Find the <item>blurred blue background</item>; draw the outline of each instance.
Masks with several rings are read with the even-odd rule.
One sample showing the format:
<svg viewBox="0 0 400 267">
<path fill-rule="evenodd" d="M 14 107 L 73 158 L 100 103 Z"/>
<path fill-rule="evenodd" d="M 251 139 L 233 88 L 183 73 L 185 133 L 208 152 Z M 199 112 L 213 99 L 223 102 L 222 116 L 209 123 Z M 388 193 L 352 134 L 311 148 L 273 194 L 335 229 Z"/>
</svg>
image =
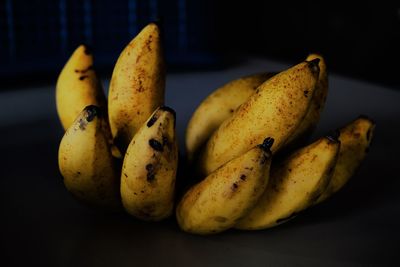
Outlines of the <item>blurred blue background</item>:
<svg viewBox="0 0 400 267">
<path fill-rule="evenodd" d="M 161 20 L 163 27 L 165 48 L 169 71 L 193 69 L 209 69 L 222 68 L 239 63 L 249 56 L 265 58 L 291 63 L 301 60 L 310 52 L 320 52 L 326 57 L 331 70 L 346 75 L 395 87 L 399 85 L 395 63 L 399 61 L 400 7 L 397 3 L 365 1 L 361 4 L 337 1 L 326 4 L 315 1 L 299 1 L 295 3 L 278 3 L 270 1 L 248 0 L 244 1 L 180 0 L 121 0 L 105 1 L 83 0 L 0 0 L 0 78 L 10 87 L 22 86 L 26 83 L 45 82 L 54 82 L 57 74 L 72 52 L 80 43 L 92 45 L 95 55 L 96 66 L 103 78 L 108 78 L 119 53 L 130 40 L 148 23 L 155 20 Z"/>
</svg>

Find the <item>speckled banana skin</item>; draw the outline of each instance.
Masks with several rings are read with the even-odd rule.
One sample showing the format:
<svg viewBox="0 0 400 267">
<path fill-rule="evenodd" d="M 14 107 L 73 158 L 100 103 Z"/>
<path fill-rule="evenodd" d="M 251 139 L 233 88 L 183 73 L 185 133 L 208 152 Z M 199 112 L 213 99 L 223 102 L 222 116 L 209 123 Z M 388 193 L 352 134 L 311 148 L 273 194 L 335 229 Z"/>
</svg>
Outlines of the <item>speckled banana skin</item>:
<svg viewBox="0 0 400 267">
<path fill-rule="evenodd" d="M 184 195 L 179 204 L 176 211 L 176 215 L 178 223 L 182 230 L 190 233 L 199 234 L 214 234 L 229 229 L 253 207 L 263 192 L 268 182 L 271 159 L 271 153 L 269 149 L 272 140 L 268 138 L 264 143 L 253 148 L 227 163 L 212 173 L 199 183 L 195 185 Z"/>
<path fill-rule="evenodd" d="M 121 208 L 119 192 L 119 184 L 120 176 L 111 153 L 110 147 L 107 139 L 108 134 L 104 133 L 104 126 L 107 122 L 99 107 L 93 106 L 88 106 L 81 112 L 71 126 L 67 130 L 62 139 L 60 144 L 58 156 L 59 168 L 61 173 L 64 178 L 64 184 L 74 197 L 83 202 L 90 205 L 112 209 L 117 209 Z"/>
<path fill-rule="evenodd" d="M 317 87 L 309 108 L 303 120 L 288 139 L 286 142 L 286 145 L 293 144 L 297 141 L 303 141 L 307 136 L 311 135 L 317 124 L 319 122 L 320 116 L 325 105 L 326 100 L 328 92 L 328 78 L 325 60 L 321 55 L 315 54 L 310 54 L 305 61 L 309 61 L 319 59 L 318 65 L 320 70 L 319 75 L 318 81 L 316 85 Z"/>
<path fill-rule="evenodd" d="M 302 121 L 311 103 L 311 100 L 315 91 L 319 73 L 318 60 L 303 62 L 274 76 L 259 86 L 257 90 L 246 102 L 242 104 L 232 116 L 223 122 L 217 130 L 212 135 L 208 141 L 198 163 L 198 169 L 201 174 L 208 174 L 215 170 L 230 160 L 240 155 L 258 143 L 262 142 L 264 136 L 270 136 L 275 139 L 275 143 L 271 149 L 273 153 L 279 150 Z"/>
<path fill-rule="evenodd" d="M 333 173 L 333 169 L 336 163 L 340 146 L 340 142 L 332 137 L 324 137 L 309 145 L 291 154 L 282 162 L 272 166 L 271 171 L 269 184 L 261 197 L 255 206 L 248 215 L 241 219 L 235 227 L 239 229 L 249 230 L 253 230 L 269 228 L 280 224 L 293 218 L 301 211 L 313 204 L 315 200 L 323 193 L 327 186 Z"/>
<path fill-rule="evenodd" d="M 80 45 L 74 52 L 60 73 L 57 81 L 56 90 L 56 104 L 58 115 L 64 129 L 68 129 L 82 110 L 89 105 L 95 105 L 106 111 L 106 99 L 100 82 L 93 68 L 93 57 L 89 49 L 84 45 Z"/>
<path fill-rule="evenodd" d="M 110 83 L 108 102 L 110 127 L 117 147 L 124 153 L 132 138 L 137 131 L 153 112 L 158 107 L 164 104 L 165 76 L 165 66 L 160 37 L 160 29 L 156 24 L 152 23 L 144 28 L 126 47 L 120 55 L 115 65 Z"/>
<path fill-rule="evenodd" d="M 138 131 L 130 143 L 126 152 L 123 164 L 121 176 L 121 194 L 123 206 L 128 213 L 140 219 L 150 221 L 158 221 L 170 216 L 173 210 L 173 204 L 175 188 L 175 183 L 178 164 L 178 149 L 175 130 L 175 112 L 171 109 L 167 107 L 160 107 L 149 118 Z"/>
<path fill-rule="evenodd" d="M 256 90 L 258 86 L 266 80 L 274 75 L 273 73 L 261 73 L 239 78 L 229 82 L 214 91 L 202 101 L 193 114 L 188 124 L 186 131 L 186 151 L 189 161 L 192 161 L 194 157 L 216 129 L 220 126 L 222 122 L 231 116 L 235 110 L 249 98 Z"/>
<path fill-rule="evenodd" d="M 335 167 L 333 175 L 327 188 L 317 201 L 316 204 L 321 202 L 328 198 L 342 188 L 354 174 L 364 159 L 369 149 L 370 144 L 372 140 L 375 127 L 375 123 L 370 119 L 364 116 L 362 116 L 340 129 L 339 139 L 341 143 L 341 146 L 337 163 Z"/>
</svg>

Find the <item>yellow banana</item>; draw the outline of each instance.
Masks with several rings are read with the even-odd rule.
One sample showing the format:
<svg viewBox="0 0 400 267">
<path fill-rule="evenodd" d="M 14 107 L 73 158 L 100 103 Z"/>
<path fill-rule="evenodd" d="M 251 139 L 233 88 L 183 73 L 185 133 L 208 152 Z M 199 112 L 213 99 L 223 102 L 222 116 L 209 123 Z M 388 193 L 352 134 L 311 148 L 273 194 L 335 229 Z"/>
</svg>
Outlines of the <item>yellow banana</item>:
<svg viewBox="0 0 400 267">
<path fill-rule="evenodd" d="M 261 73 L 243 77 L 232 81 L 231 81 L 217 89 L 204 99 L 193 114 L 188 124 L 186 131 L 186 151 L 188 159 L 192 161 L 194 156 L 204 144 L 215 130 L 219 127 L 221 123 L 232 115 L 234 111 L 252 95 L 257 87 L 266 80 L 274 75 L 273 73 Z"/>
<path fill-rule="evenodd" d="M 126 152 L 123 164 L 121 178 L 121 194 L 123 206 L 127 212 L 136 217 L 144 220 L 153 221 L 159 221 L 171 215 L 173 208 L 174 192 L 178 161 L 178 149 L 175 131 L 175 112 L 171 109 L 167 107 L 160 107 L 154 112 L 143 126 L 137 132 L 130 143 Z"/>
<path fill-rule="evenodd" d="M 328 92 L 328 77 L 326 68 L 326 64 L 324 59 L 321 55 L 315 54 L 310 54 L 306 60 L 309 61 L 319 59 L 318 65 L 320 70 L 317 85 L 316 91 L 313 97 L 309 108 L 304 118 L 287 141 L 286 144 L 294 144 L 295 146 L 296 141 L 301 141 L 312 133 L 316 126 L 318 122 L 326 101 L 327 96 Z"/>
<path fill-rule="evenodd" d="M 299 212 L 305 209 L 309 206 L 320 196 L 327 186 L 331 177 L 339 152 L 340 142 L 332 137 L 324 137 L 309 145 L 293 153 L 289 157 L 279 164 L 273 165 L 271 169 L 270 180 L 266 189 L 254 208 L 250 212 L 249 214 L 239 221 L 235 227 L 241 229 L 252 230 L 269 228 L 287 221 L 292 218 Z"/>
<path fill-rule="evenodd" d="M 274 139 L 267 138 L 262 145 L 257 146 L 244 153 L 240 156 L 230 161 L 212 173 L 199 183 L 195 185 L 184 195 L 177 208 L 176 213 L 177 220 L 179 225 L 184 231 L 197 234 L 209 234 L 221 232 L 234 226 L 238 219 L 242 217 L 252 208 L 263 192 L 268 182 L 271 159 L 270 148 Z"/>
<path fill-rule="evenodd" d="M 208 174 L 235 157 L 240 155 L 258 143 L 260 143 L 265 136 L 270 136 L 275 139 L 275 143 L 271 150 L 274 153 L 284 144 L 303 119 L 310 105 L 315 90 L 319 72 L 318 59 L 303 62 L 293 67 L 274 76 L 259 86 L 255 93 L 244 103 L 242 104 L 232 116 L 223 122 L 220 126 L 213 134 L 208 141 L 198 163 L 198 168 L 201 174 Z"/>
<path fill-rule="evenodd" d="M 159 28 L 156 24 L 152 23 L 144 28 L 126 47 L 119 56 L 114 69 L 110 83 L 108 102 L 110 127 L 116 146 L 124 153 L 133 136 L 157 107 L 163 105 L 164 101 L 165 79 L 165 67 L 160 38 L 160 32 Z"/>
<path fill-rule="evenodd" d="M 339 141 L 341 142 L 341 146 L 337 163 L 334 170 L 332 178 L 327 188 L 317 201 L 316 203 L 320 203 L 342 188 L 354 174 L 367 154 L 373 135 L 375 124 L 372 120 L 364 116 L 362 116 L 340 129 Z"/>
<path fill-rule="evenodd" d="M 106 100 L 101 84 L 93 68 L 93 56 L 87 47 L 81 44 L 74 52 L 64 67 L 58 78 L 56 88 L 56 104 L 58 115 L 64 129 L 68 129 L 82 110 L 89 105 L 95 105 L 105 110 Z"/>
<path fill-rule="evenodd" d="M 78 199 L 90 205 L 100 206 L 115 209 L 121 207 L 119 192 L 119 174 L 116 168 L 115 164 L 108 141 L 108 136 L 105 132 L 107 122 L 99 107 L 91 105 L 86 107 L 78 116 L 71 126 L 67 130 L 60 143 L 58 159 L 60 172 L 64 178 L 64 183 L 68 190 Z"/>
</svg>

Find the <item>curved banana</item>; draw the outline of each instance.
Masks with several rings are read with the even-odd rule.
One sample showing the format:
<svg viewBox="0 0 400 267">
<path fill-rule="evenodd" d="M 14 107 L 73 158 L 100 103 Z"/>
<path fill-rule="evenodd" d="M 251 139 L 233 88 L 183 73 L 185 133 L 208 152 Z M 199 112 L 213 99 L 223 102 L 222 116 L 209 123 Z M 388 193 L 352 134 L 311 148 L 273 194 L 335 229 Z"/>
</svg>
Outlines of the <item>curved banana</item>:
<svg viewBox="0 0 400 267">
<path fill-rule="evenodd" d="M 334 170 L 332 178 L 328 186 L 324 192 L 316 202 L 316 204 L 323 201 L 341 189 L 354 174 L 367 154 L 373 135 L 375 124 L 372 120 L 364 116 L 360 116 L 360 117 L 347 125 L 341 129 L 339 139 L 341 143 L 341 146 L 337 163 Z"/>
<path fill-rule="evenodd" d="M 259 86 L 257 90 L 246 102 L 242 104 L 232 116 L 223 122 L 210 138 L 207 143 L 198 163 L 198 169 L 201 174 L 208 174 L 215 170 L 230 160 L 240 155 L 258 143 L 260 143 L 265 136 L 270 136 L 275 139 L 275 143 L 271 150 L 274 154 L 283 145 L 300 123 L 304 117 L 310 105 L 315 90 L 319 72 L 318 59 L 301 63 L 274 76 Z"/>
<path fill-rule="evenodd" d="M 188 124 L 186 131 L 186 151 L 188 159 L 192 161 L 194 156 L 204 144 L 215 130 L 219 127 L 221 123 L 232 115 L 234 111 L 254 93 L 256 88 L 266 80 L 274 75 L 273 73 L 261 73 L 243 77 L 232 81 L 231 81 L 214 91 L 202 101 L 193 114 Z"/>
<path fill-rule="evenodd" d="M 95 105 L 105 110 L 106 104 L 106 98 L 100 82 L 93 68 L 93 57 L 89 49 L 84 45 L 80 45 L 74 52 L 62 70 L 58 78 L 56 88 L 56 104 L 58 115 L 64 129 L 68 129 L 82 110 L 89 105 Z"/>
<path fill-rule="evenodd" d="M 85 108 L 78 116 L 72 125 L 68 128 L 61 141 L 58 156 L 59 168 L 61 173 L 64 178 L 64 183 L 66 187 L 78 200 L 91 205 L 106 207 L 112 209 L 116 209 L 121 207 L 119 192 L 119 175 L 113 159 L 108 141 L 108 135 L 104 133 L 104 126 L 107 122 L 100 110 L 100 108 L 92 105 Z"/>
<path fill-rule="evenodd" d="M 270 148 L 273 142 L 273 138 L 267 138 L 262 145 L 256 146 L 240 156 L 230 161 L 217 170 L 213 172 L 202 181 L 191 188 L 183 197 L 176 210 L 176 216 L 179 225 L 184 231 L 197 234 L 209 234 L 221 232 L 230 228 L 253 207 L 263 192 L 268 182 L 271 159 L 271 155 Z"/>
<path fill-rule="evenodd" d="M 309 206 L 320 196 L 327 186 L 331 177 L 339 152 L 340 142 L 331 137 L 324 137 L 309 145 L 295 152 L 278 165 L 273 165 L 271 169 L 270 180 L 266 189 L 254 208 L 250 212 L 249 214 L 239 221 L 235 227 L 239 229 L 252 230 L 269 228 L 287 221 L 296 216 L 297 213 L 305 209 Z"/>
<path fill-rule="evenodd" d="M 326 68 L 326 64 L 324 59 L 321 55 L 315 54 L 311 54 L 307 57 L 306 61 L 311 61 L 317 59 L 319 60 L 318 65 L 320 70 L 317 85 L 316 91 L 313 97 L 309 108 L 304 118 L 287 141 L 285 145 L 288 144 L 293 144 L 298 141 L 302 141 L 312 133 L 316 126 L 320 118 L 320 116 L 325 105 L 326 100 L 328 92 L 328 77 Z"/>
<path fill-rule="evenodd" d="M 165 79 L 165 66 L 161 44 L 159 27 L 155 24 L 151 23 L 144 28 L 126 47 L 120 55 L 115 65 L 110 83 L 108 102 L 110 127 L 115 143 L 122 153 L 124 153 L 133 136 L 157 107 L 163 105 L 164 101 Z"/>
<path fill-rule="evenodd" d="M 128 147 L 124 159 L 121 176 L 121 194 L 123 206 L 128 213 L 138 218 L 149 221 L 159 221 L 171 215 L 173 208 L 175 185 L 178 161 L 178 149 L 175 131 L 175 112 L 171 109 L 167 107 L 160 107 L 154 112 L 143 126 L 137 132 Z"/>
</svg>

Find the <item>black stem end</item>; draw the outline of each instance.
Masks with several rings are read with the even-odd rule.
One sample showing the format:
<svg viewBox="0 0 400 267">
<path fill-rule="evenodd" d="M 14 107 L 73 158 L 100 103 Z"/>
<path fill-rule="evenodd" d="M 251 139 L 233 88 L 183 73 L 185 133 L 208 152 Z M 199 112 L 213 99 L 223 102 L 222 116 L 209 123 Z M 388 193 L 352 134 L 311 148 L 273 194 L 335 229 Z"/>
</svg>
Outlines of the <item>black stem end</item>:
<svg viewBox="0 0 400 267">
<path fill-rule="evenodd" d="M 176 114 L 175 110 L 174 110 L 171 108 L 167 106 L 160 106 L 159 109 L 165 111 L 169 112 L 170 113 L 174 116 L 174 119 L 176 119 Z"/>
<path fill-rule="evenodd" d="M 85 106 L 86 115 L 86 119 L 88 122 L 92 121 L 95 117 L 99 117 L 101 115 L 101 111 L 100 108 L 94 105 L 90 105 L 86 107 Z"/>
<path fill-rule="evenodd" d="M 307 62 L 309 67 L 313 73 L 318 74 L 319 74 L 320 69 L 319 66 L 320 59 L 319 58 L 315 58 L 315 59 L 308 61 Z"/>
<path fill-rule="evenodd" d="M 84 53 L 87 55 L 91 55 L 92 53 L 92 48 L 91 46 L 87 44 L 83 44 L 84 49 Z"/>
<path fill-rule="evenodd" d="M 171 113 L 173 115 L 174 121 L 173 120 L 174 124 L 174 129 L 176 126 L 176 114 L 175 110 L 174 110 L 171 108 L 167 106 L 161 106 L 160 105 L 159 110 L 161 110 Z"/>
<path fill-rule="evenodd" d="M 274 139 L 271 137 L 266 137 L 268 138 L 264 139 L 263 143 L 259 145 L 263 150 L 267 152 L 270 151 L 271 148 L 274 142 Z"/>
</svg>

